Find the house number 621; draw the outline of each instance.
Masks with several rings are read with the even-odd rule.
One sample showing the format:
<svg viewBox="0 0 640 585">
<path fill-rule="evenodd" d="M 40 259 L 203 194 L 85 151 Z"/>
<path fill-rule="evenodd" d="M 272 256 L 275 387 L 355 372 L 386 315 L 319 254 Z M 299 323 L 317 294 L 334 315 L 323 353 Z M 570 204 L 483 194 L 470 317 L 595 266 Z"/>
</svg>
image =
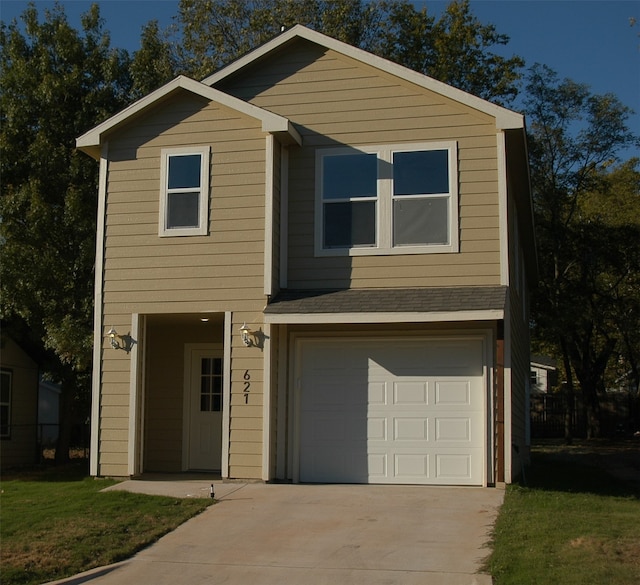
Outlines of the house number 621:
<svg viewBox="0 0 640 585">
<path fill-rule="evenodd" d="M 245 400 L 245 404 L 248 404 L 249 398 L 250 387 L 251 385 L 250 381 L 251 377 L 249 371 L 250 370 L 245 370 L 244 377 L 243 375 L 244 381 L 244 389 L 243 391 Z"/>
</svg>

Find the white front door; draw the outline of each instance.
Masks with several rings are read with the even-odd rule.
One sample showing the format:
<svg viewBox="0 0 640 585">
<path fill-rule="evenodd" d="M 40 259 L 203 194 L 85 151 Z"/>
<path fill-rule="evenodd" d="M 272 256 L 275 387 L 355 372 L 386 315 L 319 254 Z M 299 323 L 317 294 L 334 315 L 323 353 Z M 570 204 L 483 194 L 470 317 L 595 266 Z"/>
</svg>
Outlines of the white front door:
<svg viewBox="0 0 640 585">
<path fill-rule="evenodd" d="M 188 400 L 187 469 L 196 470 L 219 471 L 221 467 L 222 433 L 223 358 L 222 351 L 202 349 L 194 349 L 189 352 L 187 383 Z"/>
</svg>

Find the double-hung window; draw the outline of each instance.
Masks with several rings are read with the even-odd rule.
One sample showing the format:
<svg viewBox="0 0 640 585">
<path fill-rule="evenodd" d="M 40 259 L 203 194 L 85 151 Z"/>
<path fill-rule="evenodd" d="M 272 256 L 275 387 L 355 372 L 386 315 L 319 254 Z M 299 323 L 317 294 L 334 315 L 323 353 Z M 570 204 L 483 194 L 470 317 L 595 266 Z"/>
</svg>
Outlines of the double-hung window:
<svg viewBox="0 0 640 585">
<path fill-rule="evenodd" d="M 321 150 L 317 152 L 316 201 L 316 254 L 321 255 L 347 255 L 453 252 L 458 250 L 457 150 L 454 142 L 372 147 L 359 149 L 347 148 Z"/>
<path fill-rule="evenodd" d="M 166 149 L 161 152 L 161 178 L 159 228 L 159 236 L 207 235 L 208 226 L 209 187 L 209 147 Z"/>
</svg>

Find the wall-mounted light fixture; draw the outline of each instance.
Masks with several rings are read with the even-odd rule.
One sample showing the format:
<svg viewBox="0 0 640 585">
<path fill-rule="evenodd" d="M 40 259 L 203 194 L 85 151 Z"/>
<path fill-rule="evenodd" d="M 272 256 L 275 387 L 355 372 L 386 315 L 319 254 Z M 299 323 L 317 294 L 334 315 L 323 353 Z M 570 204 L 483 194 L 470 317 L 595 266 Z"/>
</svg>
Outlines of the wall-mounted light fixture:
<svg viewBox="0 0 640 585">
<path fill-rule="evenodd" d="M 255 332 L 250 329 L 245 322 L 244 322 L 240 329 L 242 340 L 245 346 L 249 347 L 256 346 Z"/>
<path fill-rule="evenodd" d="M 109 342 L 112 348 L 116 350 L 121 349 L 128 353 L 130 352 L 133 342 L 132 338 L 128 335 L 121 335 L 116 331 L 114 327 L 110 329 L 105 336 L 109 338 Z"/>
</svg>

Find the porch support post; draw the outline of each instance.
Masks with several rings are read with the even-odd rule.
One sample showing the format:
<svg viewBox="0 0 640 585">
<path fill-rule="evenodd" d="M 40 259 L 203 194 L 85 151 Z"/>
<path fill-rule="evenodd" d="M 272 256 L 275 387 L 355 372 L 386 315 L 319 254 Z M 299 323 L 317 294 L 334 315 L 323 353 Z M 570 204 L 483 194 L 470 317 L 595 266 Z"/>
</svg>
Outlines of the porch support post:
<svg viewBox="0 0 640 585">
<path fill-rule="evenodd" d="M 504 413 L 504 336 L 503 332 L 499 330 L 496 342 L 496 388 L 495 415 L 496 419 L 495 424 L 496 457 L 495 474 L 495 479 L 496 483 L 503 483 L 505 480 L 505 436 Z"/>
<path fill-rule="evenodd" d="M 131 333 L 130 334 L 134 341 L 130 351 L 130 366 L 129 417 L 128 454 L 128 476 L 135 476 L 141 472 L 140 465 L 139 449 L 140 427 L 140 400 L 139 353 L 140 331 L 140 321 L 139 314 L 136 313 L 132 315 Z"/>
<path fill-rule="evenodd" d="M 221 465 L 221 474 L 222 478 L 229 478 L 229 453 L 230 431 L 230 402 L 231 380 L 231 355 L 232 333 L 232 312 L 225 311 L 223 343 L 223 402 L 222 425 L 222 442 Z"/>
<path fill-rule="evenodd" d="M 287 414 L 289 389 L 288 384 L 287 347 L 288 329 L 286 325 L 275 325 L 278 329 L 278 360 L 277 399 L 278 403 L 277 410 L 276 435 L 276 478 L 282 480 L 286 479 L 287 459 L 288 446 L 287 439 L 289 435 L 287 431 Z"/>
<path fill-rule="evenodd" d="M 263 434 L 262 441 L 263 445 L 262 452 L 262 479 L 268 482 L 271 478 L 271 448 L 272 444 L 271 437 L 271 392 L 272 382 L 271 378 L 272 374 L 271 366 L 272 352 L 272 337 L 270 324 L 264 324 L 264 332 L 265 340 L 263 352 Z"/>
</svg>

